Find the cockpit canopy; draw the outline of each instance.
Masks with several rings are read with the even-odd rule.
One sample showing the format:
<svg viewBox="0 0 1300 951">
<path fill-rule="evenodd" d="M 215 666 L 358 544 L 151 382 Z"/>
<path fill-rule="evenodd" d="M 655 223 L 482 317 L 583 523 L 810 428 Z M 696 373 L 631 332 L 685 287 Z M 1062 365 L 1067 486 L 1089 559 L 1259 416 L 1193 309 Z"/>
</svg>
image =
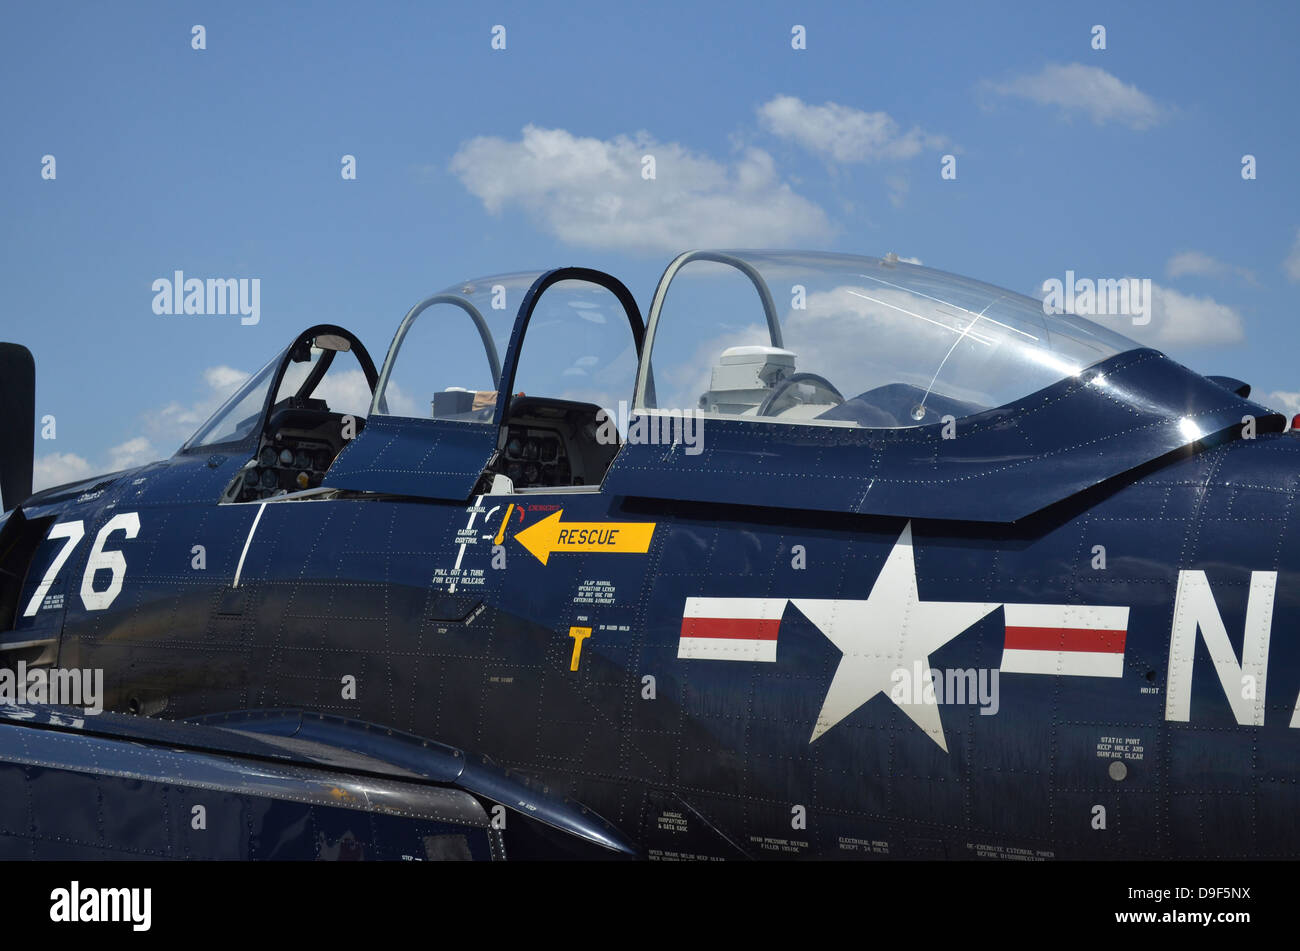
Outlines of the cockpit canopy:
<svg viewBox="0 0 1300 951">
<path fill-rule="evenodd" d="M 333 325 L 311 327 L 243 387 L 180 451 L 249 454 L 221 498 L 232 503 L 349 492 L 456 501 L 480 495 L 605 491 L 620 496 L 901 516 L 1009 522 L 1195 442 L 1231 437 L 1245 414 L 1255 418 L 1260 432 L 1280 430 L 1286 420 L 1238 396 L 1240 383 L 1204 378 L 1109 329 L 1075 316 L 1049 314 L 1035 298 L 898 260 L 806 252 L 691 251 L 670 263 L 656 289 L 647 326 L 628 288 L 611 275 L 581 267 L 473 279 L 420 302 L 405 316 L 378 373 L 356 337 Z"/>
<path fill-rule="evenodd" d="M 709 416 L 749 418 L 762 421 L 894 429 L 932 424 L 947 416 L 959 419 L 1016 401 L 1118 353 L 1140 347 L 1126 337 L 1076 316 L 1045 314 L 1042 302 L 995 286 L 897 260 L 808 252 L 696 251 L 678 257 L 663 276 L 650 313 L 649 358 L 638 379 L 637 407 L 646 410 L 701 411 Z"/>
<path fill-rule="evenodd" d="M 375 412 L 387 415 L 489 424 L 494 418 L 504 365 L 521 306 L 529 290 L 545 272 L 522 272 L 480 278 L 458 284 L 415 305 L 400 325 L 380 374 Z M 559 281 L 536 298 L 512 381 L 506 381 L 513 392 L 611 407 L 629 397 L 638 357 L 621 305 L 609 289 L 581 279 Z M 377 406 L 386 399 L 387 410 Z"/>
</svg>

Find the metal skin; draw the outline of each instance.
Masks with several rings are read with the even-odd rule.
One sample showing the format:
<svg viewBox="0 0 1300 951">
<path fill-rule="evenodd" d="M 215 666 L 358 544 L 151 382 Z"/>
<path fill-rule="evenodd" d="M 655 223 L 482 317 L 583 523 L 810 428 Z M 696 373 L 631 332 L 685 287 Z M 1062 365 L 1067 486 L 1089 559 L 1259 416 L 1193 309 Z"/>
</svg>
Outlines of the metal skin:
<svg viewBox="0 0 1300 951">
<path fill-rule="evenodd" d="M 6 794 L 1 808 L 0 859 L 74 859 L 377 860 L 488 860 L 505 857 L 501 838 L 479 800 L 463 789 L 419 783 L 412 774 L 390 779 L 360 774 L 359 768 L 376 764 L 351 762 L 345 772 L 332 758 L 298 748 L 290 754 L 273 744 L 249 742 L 242 734 L 173 724 L 142 732 L 130 717 L 83 717 L 75 710 L 0 708 L 0 787 Z"/>
<path fill-rule="evenodd" d="M 1300 593 L 1296 498 L 1300 443 L 1277 415 L 1147 349 L 1124 353 L 1021 401 L 962 422 L 974 435 L 943 444 L 935 426 L 886 431 L 710 420 L 705 452 L 691 458 L 672 446 L 624 445 L 599 490 L 484 497 L 479 477 L 496 444 L 435 421 L 374 417 L 326 477 L 338 495 L 219 506 L 221 492 L 251 451 L 199 451 L 28 499 L 21 518 L 82 519 L 89 539 L 116 513 L 139 513 L 139 534 L 113 542 L 130 567 L 111 608 L 87 611 L 78 595 L 90 545 L 79 545 L 50 590 L 64 593 L 62 610 L 45 610 L 0 636 L 0 646 L 56 637 L 58 667 L 105 669 L 106 708 L 177 719 L 229 711 L 290 708 L 366 722 L 485 757 L 608 820 L 611 836 L 647 858 L 1294 858 L 1300 856 Z M 897 630 L 869 625 L 855 647 L 831 640 L 813 602 L 851 606 L 897 593 L 872 589 L 911 558 L 919 602 L 975 602 L 990 610 L 920 656 L 934 669 L 999 669 L 1007 642 L 1007 604 L 1128 607 L 1121 677 L 1001 672 L 996 714 L 969 703 L 938 703 L 939 734 L 923 728 L 885 693 L 860 690 L 841 719 L 821 724 L 839 670 L 854 653 L 897 646 Z M 679 658 L 687 598 L 785 599 L 774 663 Z M 516 536 L 561 510 L 563 523 L 654 523 L 645 553 L 552 551 L 544 562 Z M 497 427 L 535 294 L 528 295 L 506 353 Z M 1200 571 L 1240 672 L 1231 670 L 1204 600 L 1192 599 Z M 28 567 L 25 600 L 61 545 L 46 540 Z M 1266 599 L 1252 588 L 1276 571 L 1261 667 L 1258 633 Z M 493 569 L 491 538 L 509 503 L 516 507 L 502 533 L 506 567 Z M 1258 720 L 1232 697 L 1237 672 Z M 206 568 L 190 568 L 193 545 L 206 546 Z M 355 700 L 340 695 L 345 677 L 356 678 Z"/>
<path fill-rule="evenodd" d="M 94 716 L 66 707 L 0 705 L 0 859 L 104 858 L 280 860 L 496 860 L 519 857 L 630 857 L 637 851 L 602 819 L 481 757 L 395 731 L 328 716 L 289 711 L 249 712 L 201 718 L 199 725 L 107 713 Z"/>
</svg>

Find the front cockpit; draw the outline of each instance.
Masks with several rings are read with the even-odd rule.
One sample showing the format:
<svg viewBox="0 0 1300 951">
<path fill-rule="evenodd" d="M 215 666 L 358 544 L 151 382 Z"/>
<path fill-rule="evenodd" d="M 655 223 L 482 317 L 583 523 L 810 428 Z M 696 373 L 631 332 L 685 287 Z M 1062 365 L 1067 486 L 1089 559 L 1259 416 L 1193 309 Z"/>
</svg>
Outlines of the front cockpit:
<svg viewBox="0 0 1300 951">
<path fill-rule="evenodd" d="M 307 330 L 250 378 L 213 415 L 179 451 L 183 453 L 249 453 L 248 458 L 225 487 L 222 502 L 253 502 L 291 493 L 320 489 L 324 476 L 346 444 L 364 428 L 377 377 L 375 366 L 361 342 L 344 328 L 320 324 Z"/>
</svg>

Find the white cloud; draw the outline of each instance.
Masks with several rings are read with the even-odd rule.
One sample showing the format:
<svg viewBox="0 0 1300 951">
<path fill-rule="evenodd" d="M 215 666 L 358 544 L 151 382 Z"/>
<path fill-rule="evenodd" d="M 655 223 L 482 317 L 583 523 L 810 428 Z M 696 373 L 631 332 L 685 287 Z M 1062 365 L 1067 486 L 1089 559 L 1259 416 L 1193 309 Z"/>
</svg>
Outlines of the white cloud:
<svg viewBox="0 0 1300 951">
<path fill-rule="evenodd" d="M 94 476 L 137 467 L 154 460 L 167 453 L 159 453 L 145 437 L 135 437 L 109 448 L 102 463 L 96 464 L 75 453 L 52 453 L 36 458 L 33 464 L 33 492 L 53 486 L 89 479 Z"/>
<path fill-rule="evenodd" d="M 1300 392 L 1276 391 L 1269 393 L 1253 393 L 1251 399 L 1263 405 L 1278 410 L 1290 416 L 1300 414 Z"/>
<path fill-rule="evenodd" d="M 1113 75 L 1098 67 L 1075 63 L 1067 65 L 1049 65 L 1037 74 L 1021 76 L 1005 82 L 985 81 L 985 87 L 1001 95 L 1023 98 L 1040 104 L 1058 106 L 1065 112 L 1084 111 L 1098 126 L 1113 120 L 1138 130 L 1146 129 L 1162 121 L 1168 110 L 1133 85 L 1124 83 Z"/>
<path fill-rule="evenodd" d="M 158 451 L 147 438 L 141 436 L 133 438 L 108 450 L 108 470 L 111 471 L 134 468 L 159 458 L 163 454 Z"/>
<path fill-rule="evenodd" d="M 232 393 L 247 380 L 250 374 L 224 365 L 204 369 L 203 378 L 211 390 L 222 398 L 224 398 Z"/>
<path fill-rule="evenodd" d="M 195 400 L 185 403 L 172 401 L 160 408 L 145 414 L 145 425 L 149 435 L 160 444 L 167 447 L 169 453 L 177 448 L 187 439 L 215 412 L 217 408 L 245 382 L 251 374 L 222 364 L 203 370 L 202 377 L 205 388 Z"/>
<path fill-rule="evenodd" d="M 770 246 L 820 239 L 832 231 L 826 214 L 818 205 L 798 195 L 778 177 L 771 155 L 761 149 L 749 149 L 730 165 L 693 152 L 678 143 L 660 143 L 644 132 L 606 140 L 578 137 L 563 129 L 546 129 L 528 124 L 517 141 L 481 136 L 465 142 L 452 158 L 451 170 L 492 215 L 517 205 L 551 234 L 571 245 L 660 253 L 693 247 Z M 654 155 L 656 179 L 642 179 L 642 157 Z"/>
<path fill-rule="evenodd" d="M 1223 278 L 1234 274 L 1247 281 L 1255 284 L 1256 278 L 1254 272 L 1247 268 L 1228 264 L 1202 252 L 1193 250 L 1181 252 L 1172 256 L 1166 264 L 1166 273 L 1169 278 L 1188 276 Z"/>
<path fill-rule="evenodd" d="M 1210 298 L 1186 294 L 1152 283 L 1151 321 L 1143 326 L 1133 326 L 1130 318 L 1094 318 L 1142 343 L 1160 349 L 1220 345 L 1240 342 L 1244 337 L 1244 324 L 1242 318 L 1235 310 Z M 1116 327 L 1114 321 L 1124 321 Z"/>
<path fill-rule="evenodd" d="M 1131 307 L 1145 309 L 1146 322 L 1138 324 L 1139 317 L 1121 313 L 1100 314 L 1083 312 L 1081 316 L 1126 336 L 1146 346 L 1166 350 L 1177 347 L 1199 347 L 1239 343 L 1244 337 L 1244 322 L 1238 311 L 1207 296 L 1201 297 L 1183 293 L 1151 281 L 1149 301 L 1145 291 L 1137 292 Z M 1119 281 L 1132 287 L 1143 282 L 1136 278 L 1126 276 Z M 1041 298 L 1047 296 L 1050 282 L 1045 282 L 1037 294 Z M 1097 292 L 1099 301 L 1103 295 L 1099 288 Z"/>
<path fill-rule="evenodd" d="M 33 466 L 33 491 L 39 491 L 48 487 L 85 479 L 95 474 L 97 470 L 84 458 L 72 453 L 53 453 L 35 458 Z"/>
<path fill-rule="evenodd" d="M 1284 262 L 1284 269 L 1289 280 L 1293 282 L 1300 282 L 1300 228 L 1298 228 L 1295 240 L 1289 253 Z"/>
<path fill-rule="evenodd" d="M 372 396 L 371 389 L 362 370 L 329 371 L 313 393 L 313 398 L 324 399 L 332 412 L 355 415 L 364 417 L 368 414 Z M 402 416 L 422 416 L 418 404 L 391 379 L 384 393 L 388 414 Z M 426 405 L 423 412 L 429 412 Z"/>
<path fill-rule="evenodd" d="M 194 401 L 186 403 L 174 401 L 142 415 L 145 434 L 135 436 L 107 449 L 102 457 L 93 461 L 75 453 L 51 453 L 34 460 L 33 484 L 35 490 L 138 466 L 170 455 L 249 377 L 248 373 L 222 365 L 203 370 L 203 391 Z"/>
<path fill-rule="evenodd" d="M 832 102 L 816 105 L 807 104 L 795 96 L 780 95 L 758 107 L 759 121 L 767 130 L 780 137 L 794 142 L 811 152 L 845 163 L 884 160 L 898 160 L 912 158 L 926 148 L 938 148 L 947 143 L 943 137 L 929 134 L 915 126 L 904 132 L 893 118 L 883 111 L 868 112 Z"/>
<path fill-rule="evenodd" d="M 1172 256 L 1166 266 L 1167 277 L 1175 278 L 1186 275 L 1209 276 L 1222 276 L 1227 270 L 1227 265 L 1201 252 L 1195 251 L 1187 251 Z"/>
</svg>

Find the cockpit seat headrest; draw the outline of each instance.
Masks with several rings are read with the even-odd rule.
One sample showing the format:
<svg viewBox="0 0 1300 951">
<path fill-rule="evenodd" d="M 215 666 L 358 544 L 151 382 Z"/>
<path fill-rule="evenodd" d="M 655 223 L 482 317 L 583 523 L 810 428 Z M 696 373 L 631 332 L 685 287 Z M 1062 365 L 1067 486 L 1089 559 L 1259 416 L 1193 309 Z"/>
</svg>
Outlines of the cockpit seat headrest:
<svg viewBox="0 0 1300 951">
<path fill-rule="evenodd" d="M 710 389 L 700 400 L 703 411 L 737 415 L 756 410 L 776 384 L 796 371 L 796 356 L 794 352 L 780 348 L 758 345 L 730 347 L 723 351 L 712 370 Z"/>
</svg>

